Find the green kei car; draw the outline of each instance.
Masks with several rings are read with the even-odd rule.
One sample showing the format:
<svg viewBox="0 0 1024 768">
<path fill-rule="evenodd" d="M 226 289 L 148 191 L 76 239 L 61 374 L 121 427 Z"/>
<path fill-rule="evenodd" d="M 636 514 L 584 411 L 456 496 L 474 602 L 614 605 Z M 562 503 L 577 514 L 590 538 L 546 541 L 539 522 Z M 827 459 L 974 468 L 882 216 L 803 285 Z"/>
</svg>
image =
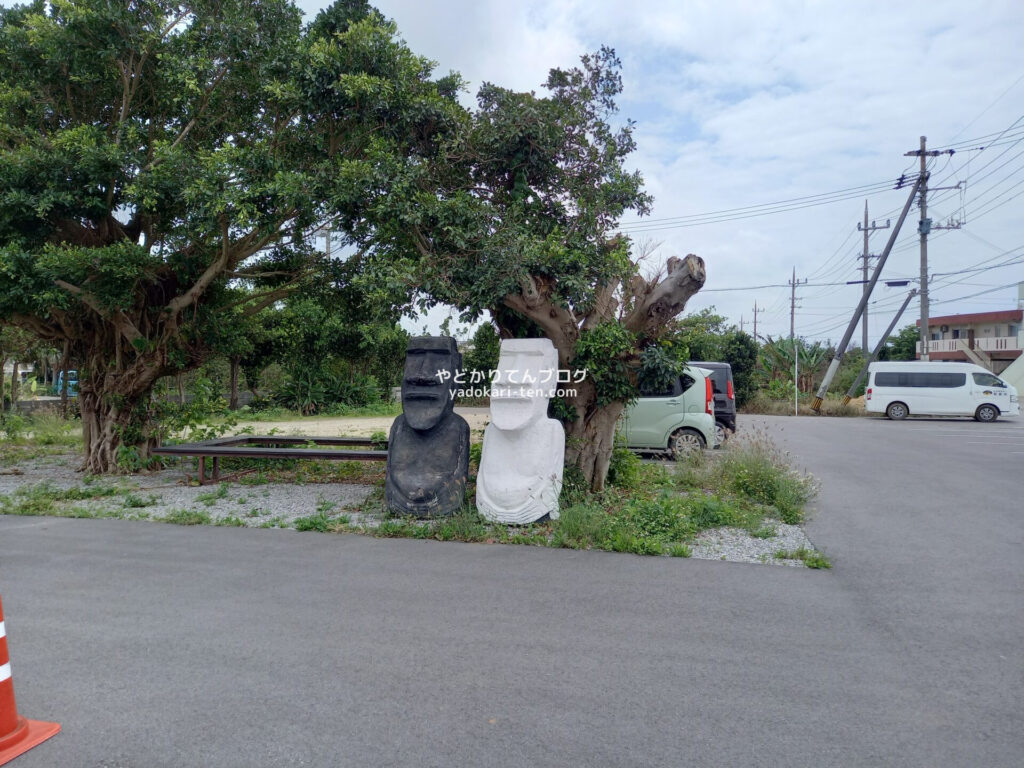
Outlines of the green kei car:
<svg viewBox="0 0 1024 768">
<path fill-rule="evenodd" d="M 653 391 L 641 384 L 641 397 L 623 413 L 619 426 L 619 434 L 624 438 L 628 448 L 639 451 L 665 452 L 677 458 L 691 451 L 717 446 L 714 410 L 714 393 L 709 371 L 688 365 L 667 391 Z"/>
</svg>

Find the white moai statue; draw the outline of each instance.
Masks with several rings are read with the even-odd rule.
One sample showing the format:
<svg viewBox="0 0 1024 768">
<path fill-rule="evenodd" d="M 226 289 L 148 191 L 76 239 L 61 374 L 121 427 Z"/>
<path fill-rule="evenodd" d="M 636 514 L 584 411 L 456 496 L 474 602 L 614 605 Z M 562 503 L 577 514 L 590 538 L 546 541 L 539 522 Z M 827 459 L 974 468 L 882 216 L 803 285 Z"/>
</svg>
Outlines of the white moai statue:
<svg viewBox="0 0 1024 768">
<path fill-rule="evenodd" d="M 490 412 L 491 420 L 485 431 L 476 488 L 476 503 L 481 514 L 489 520 L 509 524 L 528 524 L 548 515 L 553 519 L 559 518 L 558 501 L 562 485 L 564 456 L 564 432 L 560 421 L 547 418 L 548 402 L 557 389 L 558 355 L 550 339 L 508 339 L 501 342 L 498 372 L 491 386 Z"/>
</svg>

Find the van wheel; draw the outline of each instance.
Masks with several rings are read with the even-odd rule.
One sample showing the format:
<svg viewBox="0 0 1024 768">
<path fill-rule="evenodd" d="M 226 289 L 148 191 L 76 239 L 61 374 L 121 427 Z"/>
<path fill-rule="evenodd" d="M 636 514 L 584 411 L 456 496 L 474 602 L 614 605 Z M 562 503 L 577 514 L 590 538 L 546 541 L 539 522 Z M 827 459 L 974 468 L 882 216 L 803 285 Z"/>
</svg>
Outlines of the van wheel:
<svg viewBox="0 0 1024 768">
<path fill-rule="evenodd" d="M 684 428 L 678 430 L 672 434 L 669 440 L 669 451 L 673 459 L 679 460 L 697 451 L 703 450 L 707 443 L 704 438 L 698 431 L 688 428 Z"/>
<path fill-rule="evenodd" d="M 894 402 L 887 407 L 886 412 L 887 417 L 893 420 L 901 420 L 906 418 L 909 414 L 909 410 L 905 404 L 901 402 Z"/>
<path fill-rule="evenodd" d="M 981 422 L 993 422 L 998 418 L 999 412 L 998 408 L 990 404 L 979 406 L 975 414 L 975 419 Z"/>
</svg>

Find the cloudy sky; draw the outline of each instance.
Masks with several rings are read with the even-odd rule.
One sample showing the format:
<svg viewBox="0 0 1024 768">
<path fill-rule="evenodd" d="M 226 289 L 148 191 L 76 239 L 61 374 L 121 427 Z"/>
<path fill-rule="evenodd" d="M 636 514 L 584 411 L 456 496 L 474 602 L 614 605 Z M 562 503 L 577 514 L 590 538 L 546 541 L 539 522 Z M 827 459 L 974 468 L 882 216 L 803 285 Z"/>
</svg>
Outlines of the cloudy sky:
<svg viewBox="0 0 1024 768">
<path fill-rule="evenodd" d="M 469 81 L 473 94 L 483 80 L 522 90 L 538 90 L 551 66 L 569 67 L 603 43 L 615 48 L 623 63 L 622 115 L 637 121 L 638 150 L 632 159 L 656 200 L 652 215 L 641 223 L 629 216 L 621 225 L 637 241 L 660 243 L 655 260 L 692 252 L 704 257 L 709 278 L 704 290 L 691 300 L 688 311 L 710 306 L 751 331 L 756 302 L 759 335 L 789 334 L 790 274 L 809 281 L 797 291 L 796 333 L 811 339 L 840 339 L 862 289 L 845 281 L 859 279 L 863 236 L 857 229 L 868 200 L 870 220 L 895 222 L 908 191 L 892 189 L 897 178 L 918 168 L 918 159 L 904 156 L 927 135 L 929 149 L 956 149 L 930 161 L 931 187 L 963 186 L 929 193 L 929 214 L 936 224 L 963 221 L 961 229 L 935 231 L 929 241 L 933 315 L 1016 307 L 1018 281 L 1024 281 L 1024 19 L 1019 0 L 1003 2 L 851 2 L 607 0 L 379 0 L 374 4 L 395 23 L 413 50 L 436 61 L 440 75 L 454 69 Z M 882 276 L 917 278 L 920 267 L 915 207 L 897 241 Z M 871 344 L 888 323 L 907 289 L 878 286 L 870 310 Z M 873 233 L 870 252 L 882 252 L 891 230 Z M 900 326 L 913 321 L 919 310 L 915 301 Z M 300 4 L 310 13 L 325 4 L 306 0 Z"/>
</svg>

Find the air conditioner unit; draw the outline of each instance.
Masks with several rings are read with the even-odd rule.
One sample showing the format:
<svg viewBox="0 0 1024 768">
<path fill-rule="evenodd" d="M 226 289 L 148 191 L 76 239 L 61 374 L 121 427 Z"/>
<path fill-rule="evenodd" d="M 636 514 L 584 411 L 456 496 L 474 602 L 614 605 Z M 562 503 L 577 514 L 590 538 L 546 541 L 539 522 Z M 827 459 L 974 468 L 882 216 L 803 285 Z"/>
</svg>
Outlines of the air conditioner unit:
<svg viewBox="0 0 1024 768">
<path fill-rule="evenodd" d="M 942 325 L 940 329 L 943 333 L 948 332 L 949 328 L 949 326 L 947 325 Z"/>
</svg>

